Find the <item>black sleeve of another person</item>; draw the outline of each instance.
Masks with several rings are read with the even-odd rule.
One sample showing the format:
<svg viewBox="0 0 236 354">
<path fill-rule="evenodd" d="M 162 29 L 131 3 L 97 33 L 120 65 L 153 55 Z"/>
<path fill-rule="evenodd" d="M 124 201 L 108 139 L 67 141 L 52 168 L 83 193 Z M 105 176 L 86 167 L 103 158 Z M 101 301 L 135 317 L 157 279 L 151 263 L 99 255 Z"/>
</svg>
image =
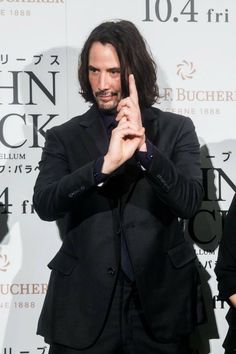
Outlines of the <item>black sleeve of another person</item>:
<svg viewBox="0 0 236 354">
<path fill-rule="evenodd" d="M 220 243 L 219 248 L 218 258 L 215 270 L 217 276 L 219 295 L 219 299 L 227 301 L 231 295 L 236 294 L 236 194 L 235 194 L 226 217 L 222 238 Z"/>
</svg>

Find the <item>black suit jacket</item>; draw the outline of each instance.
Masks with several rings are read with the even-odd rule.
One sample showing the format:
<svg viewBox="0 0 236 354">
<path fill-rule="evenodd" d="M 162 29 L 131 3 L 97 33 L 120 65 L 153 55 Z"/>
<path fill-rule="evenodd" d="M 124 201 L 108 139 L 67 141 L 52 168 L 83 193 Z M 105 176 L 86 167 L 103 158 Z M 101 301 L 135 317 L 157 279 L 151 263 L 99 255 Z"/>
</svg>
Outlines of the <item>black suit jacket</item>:
<svg viewBox="0 0 236 354">
<path fill-rule="evenodd" d="M 93 105 L 88 112 L 48 131 L 40 165 L 40 171 L 34 190 L 34 206 L 39 216 L 44 220 L 55 220 L 66 215 L 68 219 L 67 234 L 59 251 L 48 266 L 52 269 L 48 290 L 38 326 L 38 333 L 44 336 L 48 342 L 55 342 L 76 348 L 83 348 L 92 344 L 96 339 L 103 325 L 112 294 L 119 268 L 119 253 L 120 227 L 124 230 L 135 273 L 135 278 L 146 320 L 157 339 L 161 341 L 173 341 L 191 332 L 197 321 L 198 275 L 195 263 L 196 256 L 193 247 L 184 238 L 182 219 L 191 217 L 196 211 L 201 201 L 203 193 L 201 178 L 199 145 L 192 121 L 188 118 L 170 113 L 165 113 L 156 108 L 145 109 L 142 113 L 142 117 L 148 139 L 154 144 L 154 151 L 150 169 L 145 172 L 133 157 L 110 176 L 103 186 L 97 186 L 93 173 L 95 160 L 106 153 L 109 142 L 98 110 Z M 120 206 L 122 211 L 117 212 Z"/>
<path fill-rule="evenodd" d="M 234 294 L 236 294 L 236 193 L 229 208 L 229 210 L 225 222 L 224 229 L 221 242 L 219 248 L 217 264 L 215 270 L 217 276 L 219 293 L 218 297 L 219 299 L 227 301 L 230 306 L 229 310 L 226 316 L 229 325 L 229 329 L 224 342 L 223 345 L 227 350 L 231 350 L 236 349 L 236 309 L 229 301 L 229 297 Z"/>
</svg>

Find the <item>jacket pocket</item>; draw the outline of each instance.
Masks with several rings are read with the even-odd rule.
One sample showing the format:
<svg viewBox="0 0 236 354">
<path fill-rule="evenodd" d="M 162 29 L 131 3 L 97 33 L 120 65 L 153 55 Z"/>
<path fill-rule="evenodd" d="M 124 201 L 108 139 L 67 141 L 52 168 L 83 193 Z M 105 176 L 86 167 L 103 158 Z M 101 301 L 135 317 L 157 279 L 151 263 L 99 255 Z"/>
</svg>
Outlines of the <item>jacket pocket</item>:
<svg viewBox="0 0 236 354">
<path fill-rule="evenodd" d="M 189 242 L 184 242 L 171 249 L 168 251 L 168 255 L 170 259 L 172 264 L 175 268 L 179 268 L 183 267 L 187 264 L 193 261 L 197 258 L 195 251 L 192 245 L 193 244 L 187 243 Z"/>
<path fill-rule="evenodd" d="M 78 264 L 78 259 L 67 254 L 60 250 L 59 250 L 57 254 L 54 257 L 49 263 L 48 265 L 49 269 L 54 270 L 56 270 L 63 274 L 67 275 L 71 274 L 73 270 Z"/>
</svg>

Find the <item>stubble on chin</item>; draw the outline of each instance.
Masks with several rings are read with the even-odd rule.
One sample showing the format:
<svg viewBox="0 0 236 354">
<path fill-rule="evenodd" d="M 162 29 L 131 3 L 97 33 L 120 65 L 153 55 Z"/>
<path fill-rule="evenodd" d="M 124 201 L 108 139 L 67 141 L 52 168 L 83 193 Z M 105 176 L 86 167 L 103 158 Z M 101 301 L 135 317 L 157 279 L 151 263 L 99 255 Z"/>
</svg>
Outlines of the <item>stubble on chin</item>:
<svg viewBox="0 0 236 354">
<path fill-rule="evenodd" d="M 107 104 L 102 102 L 97 98 L 96 97 L 96 102 L 99 109 L 105 111 L 112 111 L 114 110 L 115 112 L 118 104 L 118 101 L 116 100 L 112 102 L 107 103 Z"/>
</svg>

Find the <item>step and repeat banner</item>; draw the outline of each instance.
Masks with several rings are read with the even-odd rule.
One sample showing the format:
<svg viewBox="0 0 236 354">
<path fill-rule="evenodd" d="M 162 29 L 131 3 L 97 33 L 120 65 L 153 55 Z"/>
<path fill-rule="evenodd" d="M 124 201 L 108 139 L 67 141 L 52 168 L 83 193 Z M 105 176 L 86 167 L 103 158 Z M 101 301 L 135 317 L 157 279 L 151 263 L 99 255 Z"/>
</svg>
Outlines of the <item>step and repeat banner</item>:
<svg viewBox="0 0 236 354">
<path fill-rule="evenodd" d="M 205 194 L 200 210 L 186 225 L 186 237 L 193 242 L 198 259 L 200 272 L 204 285 L 204 295 L 207 306 L 208 323 L 198 328 L 193 338 L 196 354 L 223 354 L 222 343 L 227 330 L 225 318 L 228 306 L 217 299 L 217 286 L 214 270 L 225 217 L 236 188 L 236 145 L 235 130 L 236 73 L 235 69 L 236 57 L 235 41 L 236 27 L 236 2 L 232 0 L 177 0 L 120 0 L 115 2 L 106 0 L 0 0 L 0 217 L 0 354 L 46 354 L 49 348 L 36 333 L 37 322 L 47 288 L 49 272 L 46 266 L 61 245 L 62 236 L 55 222 L 42 222 L 35 213 L 32 204 L 32 195 L 46 130 L 86 111 L 88 107 L 79 94 L 77 75 L 78 55 L 85 40 L 92 29 L 104 20 L 125 19 L 133 21 L 145 38 L 158 65 L 158 81 L 162 97 L 157 106 L 164 110 L 192 117 L 200 141 Z"/>
</svg>

